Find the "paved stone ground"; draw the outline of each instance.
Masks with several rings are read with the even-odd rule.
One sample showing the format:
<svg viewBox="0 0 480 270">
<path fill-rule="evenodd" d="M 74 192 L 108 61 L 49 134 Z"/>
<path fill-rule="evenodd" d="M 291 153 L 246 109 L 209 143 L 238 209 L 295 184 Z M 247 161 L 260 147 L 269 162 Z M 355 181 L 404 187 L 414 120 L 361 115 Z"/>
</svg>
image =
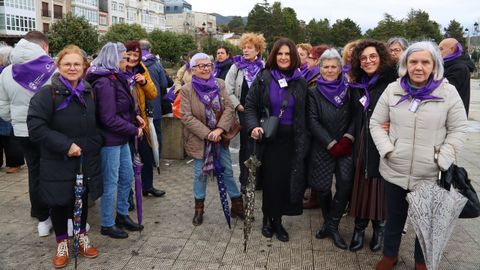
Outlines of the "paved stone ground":
<svg viewBox="0 0 480 270">
<path fill-rule="evenodd" d="M 155 185 L 167 191 L 165 198 L 144 198 L 144 220 L 145 230 L 141 233 L 130 233 L 130 238 L 123 240 L 116 240 L 100 235 L 98 203 L 90 209 L 89 222 L 92 227 L 90 235 L 92 241 L 100 250 L 100 256 L 95 259 L 79 258 L 79 269 L 272 269 L 333 269 L 344 270 L 359 269 L 364 270 L 373 269 L 382 253 L 372 253 L 367 247 L 356 253 L 340 250 L 334 247 L 329 239 L 318 240 L 313 236 L 320 225 L 320 210 L 306 210 L 302 216 L 285 218 L 284 224 L 291 237 L 290 242 L 284 243 L 262 237 L 260 233 L 261 221 L 260 201 L 261 193 L 257 194 L 255 221 L 247 252 L 243 253 L 243 222 L 233 219 L 232 229 L 228 229 L 220 207 L 217 190 L 214 182 L 210 182 L 208 186 L 204 224 L 195 228 L 191 223 L 193 212 L 192 181 L 193 169 L 188 160 L 178 161 L 163 160 L 161 177 L 156 176 Z M 52 269 L 51 261 L 55 251 L 55 239 L 52 233 L 49 237 L 39 238 L 36 231 L 36 221 L 29 216 L 29 204 L 26 168 L 19 173 L 10 176 L 0 171 L 0 269 Z M 444 253 L 440 269 L 445 270 L 469 270 L 480 269 L 480 219 L 459 221 Z M 479 162 L 480 148 L 480 80 L 472 80 L 473 95 L 468 141 L 459 161 L 460 165 L 466 167 L 475 183 L 476 190 L 480 190 L 480 166 Z M 414 237 L 413 228 L 410 226 L 402 244 L 400 254 L 401 259 L 396 269 L 414 269 L 413 249 Z M 347 217 L 342 220 L 340 230 L 347 242 L 351 239 L 353 228 L 353 218 Z M 369 227 L 365 238 L 370 241 L 371 231 Z M 233 166 L 238 174 L 238 163 Z M 73 261 L 67 268 L 73 269 Z"/>
</svg>

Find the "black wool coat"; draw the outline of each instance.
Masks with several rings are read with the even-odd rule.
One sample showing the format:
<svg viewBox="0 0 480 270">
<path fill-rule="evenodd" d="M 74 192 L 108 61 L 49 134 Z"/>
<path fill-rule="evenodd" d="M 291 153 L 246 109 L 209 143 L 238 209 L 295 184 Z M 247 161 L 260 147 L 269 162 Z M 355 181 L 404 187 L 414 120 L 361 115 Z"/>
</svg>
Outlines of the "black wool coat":
<svg viewBox="0 0 480 270">
<path fill-rule="evenodd" d="M 450 84 L 454 85 L 458 92 L 464 104 L 467 115 L 467 117 L 469 112 L 470 94 L 470 73 L 474 71 L 475 65 L 469 57 L 465 55 L 462 55 L 450 61 L 444 62 L 444 75 L 448 80 Z"/>
<path fill-rule="evenodd" d="M 70 206 L 74 199 L 74 187 L 77 173 L 79 172 L 80 158 L 66 156 L 73 142 L 82 149 L 84 182 L 87 186 L 90 198 L 95 199 L 99 198 L 103 192 L 103 183 L 101 175 L 100 151 L 103 141 L 97 124 L 94 94 L 93 90 L 89 83 L 84 80 L 85 88 L 83 96 L 86 106 L 80 103 L 75 96 L 66 108 L 57 111 L 57 109 L 64 100 L 71 95 L 69 89 L 58 79 L 59 73 L 53 75 L 51 85 L 45 85 L 31 98 L 27 119 L 30 139 L 40 146 L 40 177 L 39 192 L 41 200 L 49 206 Z"/>
<path fill-rule="evenodd" d="M 306 123 L 306 112 L 305 107 L 308 88 L 305 79 L 289 82 L 289 88 L 295 100 L 293 124 L 294 136 L 294 155 L 292 158 L 292 171 L 290 181 L 290 202 L 296 205 L 302 202 L 306 184 L 306 158 L 310 141 L 310 136 L 307 130 Z M 258 74 L 249 91 L 246 99 L 245 112 L 245 127 L 249 136 L 253 129 L 260 126 L 260 119 L 267 116 L 266 108 L 272 112 L 269 96 L 269 86 L 272 79 L 270 70 L 264 69 Z M 261 159 L 264 145 L 260 143 L 257 149 L 257 153 Z"/>
</svg>

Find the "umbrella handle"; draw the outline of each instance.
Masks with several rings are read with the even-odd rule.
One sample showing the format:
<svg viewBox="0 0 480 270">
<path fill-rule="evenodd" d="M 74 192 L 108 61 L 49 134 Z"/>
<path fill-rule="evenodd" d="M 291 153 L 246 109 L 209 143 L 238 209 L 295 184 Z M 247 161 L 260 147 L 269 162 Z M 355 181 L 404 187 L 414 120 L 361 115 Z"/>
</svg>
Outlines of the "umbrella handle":
<svg viewBox="0 0 480 270">
<path fill-rule="evenodd" d="M 82 174 L 83 172 L 83 166 L 84 160 L 83 155 L 80 155 L 79 160 L 79 174 Z"/>
</svg>

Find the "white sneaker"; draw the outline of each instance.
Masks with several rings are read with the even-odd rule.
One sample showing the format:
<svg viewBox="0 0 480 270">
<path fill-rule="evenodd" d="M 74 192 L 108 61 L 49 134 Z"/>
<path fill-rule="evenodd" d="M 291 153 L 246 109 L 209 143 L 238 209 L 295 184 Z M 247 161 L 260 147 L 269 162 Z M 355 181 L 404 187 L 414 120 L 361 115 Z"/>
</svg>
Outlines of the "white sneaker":
<svg viewBox="0 0 480 270">
<path fill-rule="evenodd" d="M 73 236 L 73 223 L 72 219 L 68 219 L 67 225 L 68 225 L 67 229 L 68 233 L 68 236 L 71 237 Z M 86 226 L 86 231 L 87 233 L 90 229 L 90 226 L 87 221 Z"/>
<path fill-rule="evenodd" d="M 48 236 L 50 233 L 50 231 L 52 228 L 53 227 L 52 222 L 50 217 L 47 217 L 49 218 L 42 222 L 39 222 L 37 227 L 39 236 L 42 237 Z"/>
</svg>

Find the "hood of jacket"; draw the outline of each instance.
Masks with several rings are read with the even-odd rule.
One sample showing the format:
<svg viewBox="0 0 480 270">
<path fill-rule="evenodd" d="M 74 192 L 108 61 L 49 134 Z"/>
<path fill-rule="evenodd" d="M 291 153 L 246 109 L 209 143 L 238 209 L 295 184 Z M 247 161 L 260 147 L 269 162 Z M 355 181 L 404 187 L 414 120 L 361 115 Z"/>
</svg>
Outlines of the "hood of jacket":
<svg viewBox="0 0 480 270">
<path fill-rule="evenodd" d="M 10 56 L 11 64 L 21 64 L 30 61 L 39 57 L 43 55 L 46 55 L 46 53 L 38 44 L 28 41 L 24 39 L 21 39 L 12 50 Z"/>
</svg>

